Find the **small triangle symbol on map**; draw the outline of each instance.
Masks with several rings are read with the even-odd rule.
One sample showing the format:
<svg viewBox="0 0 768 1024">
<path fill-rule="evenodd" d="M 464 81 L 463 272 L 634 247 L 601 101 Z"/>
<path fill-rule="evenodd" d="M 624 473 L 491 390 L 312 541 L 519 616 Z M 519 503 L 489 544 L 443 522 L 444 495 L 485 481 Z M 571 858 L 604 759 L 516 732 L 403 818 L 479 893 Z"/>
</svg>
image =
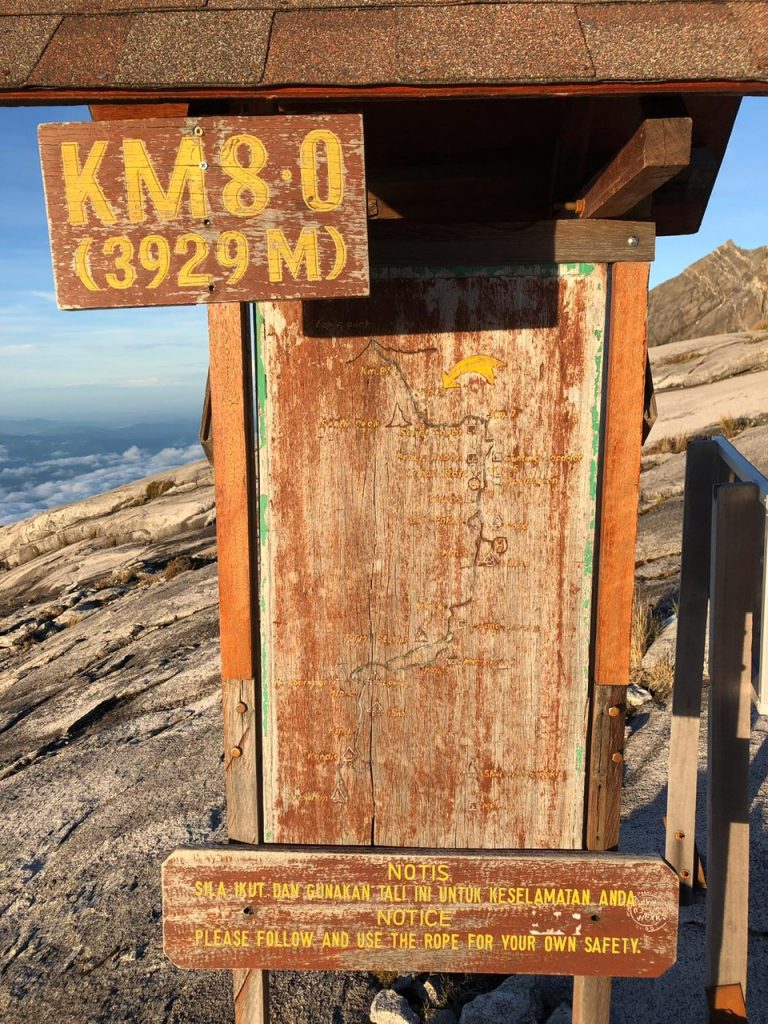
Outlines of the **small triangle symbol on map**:
<svg viewBox="0 0 768 1024">
<path fill-rule="evenodd" d="M 496 529 L 500 529 L 503 525 L 503 520 L 500 515 L 497 514 L 492 521 L 492 526 Z"/>
<path fill-rule="evenodd" d="M 378 700 L 373 703 L 372 708 L 372 714 L 379 714 L 383 713 L 384 709 L 380 702 Z"/>
<path fill-rule="evenodd" d="M 398 427 L 411 425 L 411 421 L 406 418 L 399 403 L 397 403 L 394 410 L 391 418 L 387 426 L 390 427 Z"/>
<path fill-rule="evenodd" d="M 468 765 L 467 774 L 478 776 L 478 772 L 475 764 L 472 760 Z"/>
<path fill-rule="evenodd" d="M 351 746 L 347 746 L 343 753 L 342 758 L 342 762 L 348 763 L 355 761 L 357 757 L 357 753 Z"/>
<path fill-rule="evenodd" d="M 428 637 L 422 625 L 418 630 L 415 635 L 416 641 L 422 643 L 427 642 Z"/>
<path fill-rule="evenodd" d="M 341 780 L 339 780 L 331 797 L 332 801 L 337 803 L 346 802 L 348 799 L 348 794 Z"/>
</svg>

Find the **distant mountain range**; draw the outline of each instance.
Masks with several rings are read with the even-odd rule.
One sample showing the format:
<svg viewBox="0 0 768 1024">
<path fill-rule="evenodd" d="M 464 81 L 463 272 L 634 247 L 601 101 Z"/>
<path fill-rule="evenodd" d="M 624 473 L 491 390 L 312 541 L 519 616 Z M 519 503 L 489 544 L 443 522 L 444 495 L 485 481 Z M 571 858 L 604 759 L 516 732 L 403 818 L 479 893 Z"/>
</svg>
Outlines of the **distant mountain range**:
<svg viewBox="0 0 768 1024">
<path fill-rule="evenodd" d="M 709 254 L 691 265 L 679 275 L 659 285 L 650 292 L 649 307 L 649 344 L 653 346 L 672 342 L 764 327 L 768 328 L 768 246 L 750 250 L 741 248 L 730 240 Z"/>
</svg>

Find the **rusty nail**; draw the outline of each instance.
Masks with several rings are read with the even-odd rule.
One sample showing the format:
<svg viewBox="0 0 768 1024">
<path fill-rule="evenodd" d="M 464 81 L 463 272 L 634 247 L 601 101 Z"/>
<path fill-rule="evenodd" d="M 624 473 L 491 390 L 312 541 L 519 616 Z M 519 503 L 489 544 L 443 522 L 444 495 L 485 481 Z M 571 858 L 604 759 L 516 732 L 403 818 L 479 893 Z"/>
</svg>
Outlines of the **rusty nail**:
<svg viewBox="0 0 768 1024">
<path fill-rule="evenodd" d="M 623 760 L 623 754 L 619 752 L 615 752 L 612 756 L 612 761 L 617 764 L 621 763 Z"/>
<path fill-rule="evenodd" d="M 621 710 L 619 706 L 614 705 L 614 706 L 609 707 L 608 712 L 609 717 L 614 718 L 620 715 Z"/>
<path fill-rule="evenodd" d="M 236 706 L 236 710 L 240 715 L 244 714 L 247 710 L 247 704 L 240 700 Z"/>
<path fill-rule="evenodd" d="M 638 236 L 634 235 L 630 235 L 627 240 L 627 245 L 633 248 L 639 246 L 639 240 Z"/>
<path fill-rule="evenodd" d="M 683 840 L 685 837 L 685 833 L 681 831 L 676 831 L 674 834 L 674 838 L 679 841 Z"/>
<path fill-rule="evenodd" d="M 231 754 L 232 758 L 239 758 L 243 752 L 239 746 L 235 746 L 231 748 Z"/>
<path fill-rule="evenodd" d="M 687 870 L 682 870 L 680 873 L 681 878 L 686 879 L 690 877 L 690 872 Z"/>
</svg>

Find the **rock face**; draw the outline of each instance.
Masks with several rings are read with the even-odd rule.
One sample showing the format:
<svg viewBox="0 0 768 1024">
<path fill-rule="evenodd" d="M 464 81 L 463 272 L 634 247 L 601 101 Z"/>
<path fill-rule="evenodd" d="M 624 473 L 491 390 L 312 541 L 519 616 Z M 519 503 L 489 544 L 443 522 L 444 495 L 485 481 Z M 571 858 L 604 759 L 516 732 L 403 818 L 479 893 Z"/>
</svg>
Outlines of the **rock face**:
<svg viewBox="0 0 768 1024">
<path fill-rule="evenodd" d="M 164 960 L 161 935 L 160 864 L 174 847 L 226 841 L 226 821 L 219 684 L 215 526 L 211 472 L 202 462 L 0 529 L 0 923 L 0 1018 L 4 1024 L 224 1024 L 233 1020 L 229 973 L 182 972 Z M 644 457 L 637 571 L 638 587 L 654 604 L 674 595 L 678 584 L 684 454 L 664 450 Z M 566 1020 L 570 987 L 566 979 L 514 980 L 468 1000 L 451 981 L 439 996 L 440 979 L 422 977 L 405 1004 L 427 1024 L 449 1024 L 461 1013 L 462 1024 L 526 1021 Z M 651 853 L 662 850 L 668 713 L 657 705 L 643 705 L 627 741 L 622 850 Z M 383 983 L 369 974 L 272 974 L 270 985 L 273 1024 L 369 1024 L 372 1001 Z M 701 1005 L 704 902 L 683 910 L 678 963 L 662 980 L 619 980 L 613 985 L 616 1020 L 634 1020 L 641 1004 L 644 1024 L 690 1019 L 692 1005 Z M 695 359 L 663 363 L 676 346 L 654 352 L 658 376 L 672 397 L 698 392 L 697 407 L 707 403 L 707 390 L 735 369 L 741 382 L 764 372 L 764 343 L 703 338 L 689 343 Z M 766 724 L 762 718 L 754 725 L 753 834 L 755 846 L 749 993 L 751 1019 L 768 1019 L 768 930 L 765 891 L 767 789 L 765 766 Z M 768 471 L 768 424 L 746 428 L 733 442 L 764 471 Z"/>
<path fill-rule="evenodd" d="M 747 251 L 728 241 L 672 279 L 651 290 L 649 305 L 649 319 L 650 345 L 656 345 L 697 337 L 702 337 L 753 328 L 761 321 L 768 320 L 768 246 Z"/>
</svg>

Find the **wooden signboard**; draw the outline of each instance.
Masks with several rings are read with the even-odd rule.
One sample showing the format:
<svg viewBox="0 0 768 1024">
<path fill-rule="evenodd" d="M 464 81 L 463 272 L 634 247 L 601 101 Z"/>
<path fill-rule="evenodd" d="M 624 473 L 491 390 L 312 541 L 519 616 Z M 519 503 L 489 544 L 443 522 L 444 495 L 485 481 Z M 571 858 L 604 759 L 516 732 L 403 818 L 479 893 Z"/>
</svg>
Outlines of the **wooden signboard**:
<svg viewBox="0 0 768 1024">
<path fill-rule="evenodd" d="M 606 265 L 564 264 L 484 269 L 380 270 L 367 300 L 260 305 L 259 353 L 259 482 L 261 490 L 261 627 L 265 838 L 267 842 L 471 848 L 582 848 L 597 479 L 607 282 Z"/>
<path fill-rule="evenodd" d="M 60 308 L 74 309 L 184 304 L 278 298 L 309 298 L 368 294 L 367 216 L 361 115 L 331 116 L 223 117 L 41 125 L 39 135 L 57 298 Z"/>
<path fill-rule="evenodd" d="M 456 854 L 404 851 L 230 850 L 177 850 L 163 865 L 164 948 L 176 966 L 195 969 L 240 968 L 475 972 L 656 977 L 675 963 L 679 888 L 674 873 L 661 859 L 599 854 Z"/>
</svg>

